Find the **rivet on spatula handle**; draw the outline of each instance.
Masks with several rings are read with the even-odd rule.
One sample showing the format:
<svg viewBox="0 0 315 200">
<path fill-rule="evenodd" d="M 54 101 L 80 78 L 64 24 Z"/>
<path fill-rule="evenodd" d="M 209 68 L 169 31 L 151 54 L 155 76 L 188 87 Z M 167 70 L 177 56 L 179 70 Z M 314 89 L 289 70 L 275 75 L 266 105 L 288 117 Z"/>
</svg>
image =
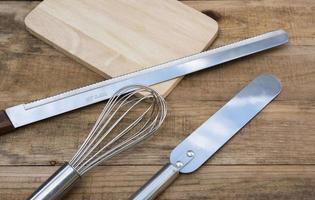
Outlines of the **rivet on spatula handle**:
<svg viewBox="0 0 315 200">
<path fill-rule="evenodd" d="M 7 133 L 14 130 L 15 129 L 13 125 L 7 115 L 4 110 L 1 110 L 0 113 L 0 135 L 6 133 Z"/>
</svg>

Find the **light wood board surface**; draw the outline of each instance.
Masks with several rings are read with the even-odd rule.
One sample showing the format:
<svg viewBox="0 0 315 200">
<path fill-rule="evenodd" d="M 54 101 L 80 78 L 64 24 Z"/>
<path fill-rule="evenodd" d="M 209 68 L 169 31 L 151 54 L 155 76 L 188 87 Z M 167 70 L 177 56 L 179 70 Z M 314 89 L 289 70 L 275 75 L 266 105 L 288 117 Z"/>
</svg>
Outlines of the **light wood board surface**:
<svg viewBox="0 0 315 200">
<path fill-rule="evenodd" d="M 94 71 L 106 77 L 115 77 L 193 54 L 201 52 L 211 44 L 217 34 L 218 26 L 214 20 L 192 8 L 187 6 L 176 0 L 151 1 L 145 0 L 54 0 L 45 0 L 40 4 L 26 17 L 25 22 L 27 28 L 36 36 L 65 53 Z M 156 85 L 155 87 L 161 94 L 165 96 L 174 88 L 181 78 L 173 80 Z"/>
<path fill-rule="evenodd" d="M 223 105 L 245 85 L 261 73 L 270 73 L 275 75 L 282 81 L 283 90 L 279 97 L 266 108 L 199 170 L 192 174 L 179 177 L 159 198 L 159 200 L 188 200 L 195 199 L 206 200 L 229 199 L 272 200 L 276 199 L 285 200 L 313 200 L 315 195 L 315 87 L 315 11 L 315 0 L 217 0 L 215 1 L 182 1 L 187 5 L 209 14 L 219 23 L 220 29 L 218 37 L 212 47 L 216 47 L 269 31 L 282 28 L 288 31 L 290 38 L 289 44 L 283 47 L 255 55 L 233 62 L 224 64 L 217 68 L 196 73 L 185 77 L 166 99 L 169 107 L 169 113 L 164 125 L 158 134 L 134 149 L 124 153 L 86 175 L 65 199 L 74 200 L 124 200 L 134 192 L 167 162 L 170 151 L 183 139 Z M 4 108 L 103 80 L 103 77 L 91 71 L 25 31 L 24 18 L 39 2 L 25 1 L 0 2 L 0 109 Z M 12 133 L 0 137 L 0 200 L 17 200 L 24 199 L 29 195 L 56 169 L 71 158 L 95 121 L 104 104 L 101 103 L 22 128 Z"/>
</svg>

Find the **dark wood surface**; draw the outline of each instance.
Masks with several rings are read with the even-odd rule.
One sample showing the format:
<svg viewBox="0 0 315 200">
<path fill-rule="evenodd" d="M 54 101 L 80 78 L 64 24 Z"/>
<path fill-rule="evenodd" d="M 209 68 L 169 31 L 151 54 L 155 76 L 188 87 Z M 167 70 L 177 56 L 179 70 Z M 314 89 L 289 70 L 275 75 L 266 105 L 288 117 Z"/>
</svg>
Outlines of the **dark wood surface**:
<svg viewBox="0 0 315 200">
<path fill-rule="evenodd" d="M 249 124 L 197 172 L 179 177 L 159 199 L 284 199 L 314 199 L 315 193 L 315 77 L 315 0 L 281 0 L 277 1 L 267 0 L 218 0 L 216 1 L 182 1 L 188 5 L 206 13 L 218 21 L 220 28 L 219 35 L 212 48 L 279 28 L 285 29 L 289 33 L 290 41 L 286 46 L 223 65 L 214 69 L 200 72 L 187 76 L 183 80 L 167 98 L 169 113 L 165 123 L 157 135 L 132 150 L 126 152 L 99 167 L 84 177 L 81 181 L 69 194 L 65 199 L 126 199 L 143 184 L 168 161 L 168 155 L 175 146 L 250 81 L 262 73 L 270 73 L 276 75 L 283 83 L 283 93 Z M 28 102 L 64 91 L 102 80 L 102 78 L 29 34 L 25 29 L 23 21 L 28 12 L 39 3 L 31 1 L 0 2 L 0 103 L 1 109 L 21 103 Z M 102 103 L 25 127 L 0 137 L 0 199 L 9 200 L 24 199 L 63 163 L 71 158 L 95 121 L 104 104 Z"/>
<path fill-rule="evenodd" d="M 14 130 L 15 129 L 13 125 L 7 115 L 4 110 L 0 110 L 0 135 L 8 133 Z"/>
</svg>

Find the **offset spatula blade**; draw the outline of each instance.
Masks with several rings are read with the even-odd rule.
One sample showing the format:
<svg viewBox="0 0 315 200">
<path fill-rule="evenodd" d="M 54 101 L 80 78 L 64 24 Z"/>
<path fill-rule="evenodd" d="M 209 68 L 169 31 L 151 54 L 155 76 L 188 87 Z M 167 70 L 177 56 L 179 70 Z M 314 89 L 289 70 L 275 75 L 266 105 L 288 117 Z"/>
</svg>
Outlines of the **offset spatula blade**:
<svg viewBox="0 0 315 200">
<path fill-rule="evenodd" d="M 262 75 L 255 79 L 244 88 L 226 104 L 177 146 L 172 150 L 170 157 L 170 163 L 163 168 L 139 190 L 134 195 L 129 198 L 133 200 L 150 200 L 156 197 L 177 177 L 179 173 L 190 173 L 196 170 L 215 153 L 270 102 L 281 92 L 281 84 L 276 78 L 270 75 Z"/>
<path fill-rule="evenodd" d="M 166 81 L 223 63 L 242 57 L 249 55 L 278 46 L 288 42 L 288 34 L 282 30 L 277 30 L 225 46 L 187 57 L 159 65 L 140 71 L 119 77 L 97 83 L 81 88 L 43 99 L 31 103 L 18 105 L 13 107 L 7 108 L 3 114 L 5 120 L 0 120 L 0 133 L 45 119 L 86 106 L 108 99 L 119 89 L 125 86 L 137 84 L 149 86 Z"/>
<path fill-rule="evenodd" d="M 256 115 L 280 93 L 282 87 L 279 81 L 274 77 L 270 75 L 261 75 L 250 83 L 218 111 L 183 141 L 173 150 L 170 157 L 171 163 L 176 163 L 180 157 L 190 151 L 194 153 L 195 157 L 180 170 L 181 173 L 189 173 L 194 171 L 200 167 L 205 162 Z"/>
</svg>

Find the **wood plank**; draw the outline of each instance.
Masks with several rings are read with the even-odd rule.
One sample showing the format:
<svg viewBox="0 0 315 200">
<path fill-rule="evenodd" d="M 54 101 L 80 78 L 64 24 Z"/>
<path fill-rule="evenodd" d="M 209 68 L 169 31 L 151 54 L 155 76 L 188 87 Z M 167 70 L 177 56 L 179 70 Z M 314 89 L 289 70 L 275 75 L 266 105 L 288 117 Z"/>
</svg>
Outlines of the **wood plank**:
<svg viewBox="0 0 315 200">
<path fill-rule="evenodd" d="M 45 0 L 34 9 L 25 19 L 25 23 L 28 30 L 34 35 L 96 72 L 105 77 L 114 77 L 119 76 L 182 57 L 200 52 L 209 46 L 214 39 L 218 30 L 218 25 L 214 20 L 187 6 L 175 0 L 161 1 L 153 1 L 149 2 L 136 0 L 132 1 L 102 0 L 97 1 L 75 0 L 61 1 L 49 0 Z M 152 87 L 166 97 L 182 78 L 178 78 Z"/>
<path fill-rule="evenodd" d="M 311 200 L 315 194 L 315 166 L 287 166 L 277 165 L 275 166 L 209 166 L 203 167 L 195 173 L 187 175 L 181 175 L 158 199 L 168 200 L 175 199 L 180 200 L 203 199 L 270 199 L 284 199 L 288 200 L 299 199 Z M 74 199 L 78 200 L 89 199 L 101 200 L 102 199 L 126 199 L 149 179 L 161 166 L 115 166 L 111 167 L 100 167 L 83 177 L 80 181 L 69 193 L 65 199 Z M 6 199 L 15 200 L 24 199 L 29 195 L 49 176 L 57 169 L 54 167 L 24 167 L 0 167 L 0 193 L 1 199 Z"/>
<path fill-rule="evenodd" d="M 186 77 L 184 82 L 179 84 L 177 89 L 173 91 L 167 99 L 169 101 L 176 101 L 177 99 L 190 100 L 228 100 L 229 95 L 261 73 L 270 73 L 274 74 L 280 78 L 284 87 L 283 93 L 279 96 L 278 100 L 313 100 L 315 96 L 313 88 L 315 81 L 313 64 L 315 60 L 313 53 L 315 53 L 315 47 L 301 47 L 299 46 L 295 48 L 290 46 L 277 49 L 264 53 L 226 64 L 221 65 L 214 69 L 207 70 L 190 75 Z M 10 52 L 4 50 L 0 50 L 1 66 L 0 74 L 3 78 L 0 83 L 2 88 L 6 88 L 0 95 L 3 102 L 3 106 L 10 106 L 57 94 L 71 89 L 76 88 L 102 80 L 100 76 L 90 72 L 82 67 L 78 67 L 78 64 L 61 55 L 41 55 Z M 54 59 L 54 62 L 49 61 Z M 72 74 L 69 77 L 68 73 Z M 28 81 L 33 79 L 33 82 Z M 189 95 L 186 94 L 189 90 Z"/>
<path fill-rule="evenodd" d="M 261 1 L 253 0 L 245 1 L 247 0 L 218 0 L 216 1 L 185 1 L 186 4 L 200 11 L 209 13 L 211 15 L 217 20 L 220 26 L 219 36 L 220 40 L 216 40 L 216 45 L 221 45 L 232 39 L 236 39 L 247 37 L 250 35 L 254 35 L 263 30 L 272 30 L 282 28 L 288 31 L 290 36 L 290 46 L 295 45 L 308 45 L 306 46 L 314 45 L 314 29 L 312 25 L 314 25 L 314 20 L 309 20 L 310 16 L 314 15 L 313 12 L 315 6 L 313 0 L 302 0 L 298 1 L 290 0 L 280 0 L 275 3 L 273 0 L 265 0 Z"/>
<path fill-rule="evenodd" d="M 294 102 L 278 101 L 271 104 L 259 115 L 229 142 L 222 150 L 215 155 L 211 161 L 207 162 L 208 165 L 227 164 L 315 164 L 315 159 L 314 155 L 315 147 L 315 135 L 313 132 L 315 125 L 312 119 L 315 113 L 315 106 L 314 102 Z M 53 165 L 70 160 L 87 134 L 94 123 L 103 105 L 97 105 L 70 114 L 58 117 L 20 129 L 11 134 L 3 135 L 0 141 L 0 165 Z M 223 105 L 226 102 L 220 101 L 179 101 L 168 103 L 169 109 L 169 114 L 164 125 L 158 133 L 149 140 L 141 144 L 133 150 L 126 152 L 106 163 L 106 165 L 126 165 L 130 164 L 135 165 L 160 165 L 168 161 L 168 156 L 170 152 L 176 145 Z"/>
</svg>

